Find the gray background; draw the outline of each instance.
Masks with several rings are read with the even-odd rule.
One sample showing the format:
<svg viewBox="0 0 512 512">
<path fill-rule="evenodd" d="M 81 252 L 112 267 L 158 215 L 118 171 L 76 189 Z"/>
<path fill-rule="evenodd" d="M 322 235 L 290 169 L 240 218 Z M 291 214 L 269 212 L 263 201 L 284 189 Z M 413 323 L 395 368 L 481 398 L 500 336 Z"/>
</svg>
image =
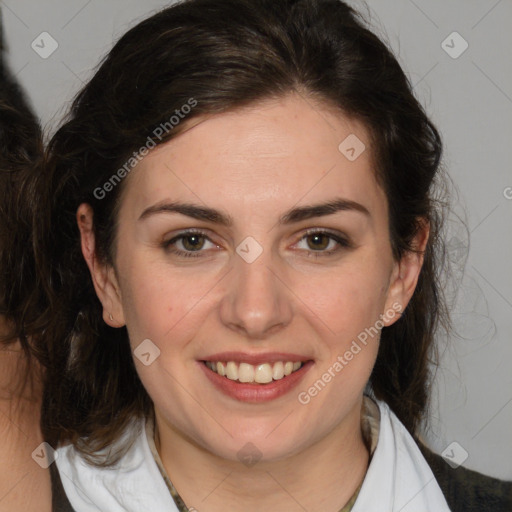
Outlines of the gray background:
<svg viewBox="0 0 512 512">
<path fill-rule="evenodd" d="M 454 464 L 464 461 L 464 466 L 498 477 L 512 479 L 512 342 L 512 169 L 512 61 L 510 54 L 512 39 L 512 4 L 510 0 L 368 0 L 372 20 L 376 31 L 390 43 L 415 87 L 415 92 L 442 133 L 446 147 L 444 163 L 459 189 L 448 235 L 453 282 L 460 288 L 453 316 L 458 333 L 447 340 L 440 336 L 442 363 L 437 373 L 433 392 L 434 402 L 425 435 L 430 445 Z M 11 68 L 28 93 L 49 134 L 56 128 L 74 96 L 119 36 L 147 15 L 170 3 L 156 0 L 71 0 L 9 0 L 1 2 L 6 40 Z M 58 49 L 45 60 L 30 46 L 44 30 L 58 42 Z M 444 50 L 459 53 L 463 40 L 447 36 L 457 31 L 470 46 L 455 59 Z M 360 1 L 352 0 L 351 4 L 366 11 Z M 470 247 L 464 272 L 464 251 Z M 467 233 L 457 216 L 467 222 Z M 449 286 L 449 296 L 453 297 L 453 285 Z"/>
</svg>

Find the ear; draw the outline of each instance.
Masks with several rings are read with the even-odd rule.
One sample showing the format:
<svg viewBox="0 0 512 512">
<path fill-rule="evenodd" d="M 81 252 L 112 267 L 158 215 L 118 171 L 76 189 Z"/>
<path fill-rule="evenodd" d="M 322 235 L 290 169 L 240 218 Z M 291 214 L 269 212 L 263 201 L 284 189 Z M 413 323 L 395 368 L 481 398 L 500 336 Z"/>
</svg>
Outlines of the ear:
<svg viewBox="0 0 512 512">
<path fill-rule="evenodd" d="M 401 261 L 395 261 L 391 276 L 386 299 L 385 310 L 383 313 L 383 322 L 385 326 L 391 325 L 398 320 L 401 316 L 394 314 L 391 318 L 387 318 L 386 312 L 395 311 L 400 313 L 404 311 L 412 296 L 416 287 L 420 273 L 424 260 L 424 255 L 430 232 L 430 226 L 427 219 L 421 219 L 418 231 L 412 242 L 413 251 L 406 251 L 402 256 Z"/>
<path fill-rule="evenodd" d="M 96 293 L 103 306 L 103 320 L 112 327 L 122 327 L 125 323 L 120 290 L 115 272 L 113 267 L 102 262 L 98 259 L 96 251 L 93 218 L 93 208 L 88 204 L 82 203 L 77 210 L 77 222 L 81 237 L 81 246 L 82 252 L 88 266 Z"/>
</svg>

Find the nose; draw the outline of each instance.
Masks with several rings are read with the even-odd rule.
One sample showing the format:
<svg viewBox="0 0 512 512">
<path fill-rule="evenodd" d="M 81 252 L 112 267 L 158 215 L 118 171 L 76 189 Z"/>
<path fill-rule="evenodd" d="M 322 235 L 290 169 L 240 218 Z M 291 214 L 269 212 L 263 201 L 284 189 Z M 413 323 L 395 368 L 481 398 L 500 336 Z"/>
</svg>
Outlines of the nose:
<svg viewBox="0 0 512 512">
<path fill-rule="evenodd" d="M 293 309 L 290 290 L 286 286 L 284 276 L 280 276 L 276 266 L 272 266 L 271 255 L 263 251 L 256 261 L 248 263 L 240 257 L 235 256 L 234 266 L 227 276 L 226 291 L 220 306 L 220 317 L 223 324 L 252 340 L 262 339 L 286 327 L 292 321 Z"/>
</svg>

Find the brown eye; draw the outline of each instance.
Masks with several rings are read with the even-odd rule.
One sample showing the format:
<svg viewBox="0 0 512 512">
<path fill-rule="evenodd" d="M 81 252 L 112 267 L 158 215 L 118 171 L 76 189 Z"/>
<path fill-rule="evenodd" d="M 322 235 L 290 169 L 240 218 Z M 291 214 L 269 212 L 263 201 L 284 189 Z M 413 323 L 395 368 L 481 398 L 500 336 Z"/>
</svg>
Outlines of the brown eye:
<svg viewBox="0 0 512 512">
<path fill-rule="evenodd" d="M 182 243 L 183 248 L 188 251 L 196 251 L 202 249 L 204 245 L 205 241 L 205 237 L 203 235 L 194 234 L 181 237 Z"/>
<path fill-rule="evenodd" d="M 208 234 L 198 231 L 190 231 L 190 230 L 181 233 L 167 241 L 163 241 L 161 245 L 165 252 L 173 255 L 177 257 L 195 257 L 195 258 L 208 256 L 204 253 L 212 253 L 207 249 L 221 249 L 218 245 L 213 243 L 207 235 Z"/>
<path fill-rule="evenodd" d="M 311 230 L 304 235 L 299 242 L 296 247 L 305 252 L 308 257 L 334 256 L 344 250 L 352 248 L 353 246 L 345 236 L 328 231 L 320 230 Z"/>
<path fill-rule="evenodd" d="M 308 247 L 313 250 L 325 250 L 329 246 L 329 242 L 333 239 L 332 238 L 323 233 L 317 233 L 309 235 L 308 234 L 307 238 Z"/>
</svg>

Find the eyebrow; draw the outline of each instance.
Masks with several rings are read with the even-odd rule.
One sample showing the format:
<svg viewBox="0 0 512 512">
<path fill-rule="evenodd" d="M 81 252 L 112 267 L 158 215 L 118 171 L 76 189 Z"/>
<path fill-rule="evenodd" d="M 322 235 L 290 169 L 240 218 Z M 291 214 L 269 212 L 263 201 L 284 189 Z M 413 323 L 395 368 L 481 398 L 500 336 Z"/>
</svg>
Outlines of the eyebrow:
<svg viewBox="0 0 512 512">
<path fill-rule="evenodd" d="M 297 207 L 291 209 L 282 215 L 277 223 L 280 225 L 287 225 L 314 218 L 330 215 L 342 211 L 350 211 L 357 212 L 369 217 L 371 215 L 368 209 L 359 203 L 354 201 L 341 198 L 337 198 L 327 202 L 314 205 Z M 207 221 L 224 226 L 229 227 L 233 225 L 233 218 L 215 209 L 190 203 L 176 202 L 161 202 L 147 208 L 140 215 L 139 220 L 145 219 L 153 215 L 163 213 L 176 213 L 190 217 L 198 220 Z"/>
</svg>

